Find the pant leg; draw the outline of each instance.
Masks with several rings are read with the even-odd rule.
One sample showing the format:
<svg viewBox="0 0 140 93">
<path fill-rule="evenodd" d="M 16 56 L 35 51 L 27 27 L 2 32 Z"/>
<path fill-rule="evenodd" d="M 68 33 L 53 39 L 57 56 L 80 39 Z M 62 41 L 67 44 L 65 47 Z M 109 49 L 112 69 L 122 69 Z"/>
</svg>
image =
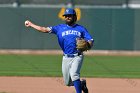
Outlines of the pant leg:
<svg viewBox="0 0 140 93">
<path fill-rule="evenodd" d="M 80 71 L 83 63 L 83 59 L 84 57 L 85 56 L 82 55 L 74 57 L 73 61 L 72 62 L 70 70 L 70 74 L 72 81 L 74 81 L 80 79 Z"/>
<path fill-rule="evenodd" d="M 70 70 L 72 58 L 70 58 L 63 56 L 62 63 L 62 72 L 64 80 L 65 85 L 68 86 L 72 86 L 73 84 L 73 83 L 70 76 Z"/>
</svg>

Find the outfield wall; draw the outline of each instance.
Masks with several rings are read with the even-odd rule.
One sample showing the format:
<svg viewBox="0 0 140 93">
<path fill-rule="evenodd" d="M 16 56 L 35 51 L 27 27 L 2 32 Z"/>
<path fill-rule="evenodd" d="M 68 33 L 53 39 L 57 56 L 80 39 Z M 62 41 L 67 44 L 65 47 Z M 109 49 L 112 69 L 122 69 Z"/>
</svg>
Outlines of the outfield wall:
<svg viewBox="0 0 140 93">
<path fill-rule="evenodd" d="M 24 21 L 28 19 L 39 25 L 44 26 L 49 26 L 56 25 L 64 22 L 58 17 L 59 11 L 60 13 L 60 8 L 47 8 L 39 7 L 41 8 L 21 7 L 17 8 L 9 7 L 1 7 L 0 10 L 0 49 L 33 49 L 38 50 L 49 49 L 60 49 L 60 48 L 57 41 L 57 37 L 54 35 L 43 33 L 38 32 L 31 28 L 27 29 L 24 25 Z M 115 9 L 116 8 L 110 9 L 105 9 L 101 8 L 99 9 L 95 8 L 92 8 L 88 9 L 81 9 L 81 20 L 77 22 L 86 27 L 94 38 L 95 40 L 95 44 L 94 49 L 97 50 L 140 50 L 140 36 L 139 38 L 140 32 L 140 20 L 139 22 L 140 16 L 140 10 L 138 9 L 119 9 L 121 8 Z"/>
</svg>

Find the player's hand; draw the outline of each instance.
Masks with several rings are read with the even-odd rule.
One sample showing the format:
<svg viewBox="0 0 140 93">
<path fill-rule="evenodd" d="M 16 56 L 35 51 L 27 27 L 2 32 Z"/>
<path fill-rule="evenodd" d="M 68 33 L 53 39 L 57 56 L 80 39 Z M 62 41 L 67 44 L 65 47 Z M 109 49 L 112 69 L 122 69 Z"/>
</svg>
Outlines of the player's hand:
<svg viewBox="0 0 140 93">
<path fill-rule="evenodd" d="M 25 26 L 28 27 L 30 27 L 32 23 L 31 21 L 27 20 L 25 22 Z"/>
</svg>

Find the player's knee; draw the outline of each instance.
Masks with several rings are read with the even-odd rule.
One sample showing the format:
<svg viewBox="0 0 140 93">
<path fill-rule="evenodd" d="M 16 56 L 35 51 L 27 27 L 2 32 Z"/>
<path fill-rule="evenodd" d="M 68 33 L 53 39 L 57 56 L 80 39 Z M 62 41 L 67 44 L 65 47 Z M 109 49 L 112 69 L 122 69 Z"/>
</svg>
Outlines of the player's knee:
<svg viewBox="0 0 140 93">
<path fill-rule="evenodd" d="M 71 77 L 72 81 L 74 81 L 80 79 L 80 74 L 74 73 L 70 75 L 72 76 Z"/>
</svg>

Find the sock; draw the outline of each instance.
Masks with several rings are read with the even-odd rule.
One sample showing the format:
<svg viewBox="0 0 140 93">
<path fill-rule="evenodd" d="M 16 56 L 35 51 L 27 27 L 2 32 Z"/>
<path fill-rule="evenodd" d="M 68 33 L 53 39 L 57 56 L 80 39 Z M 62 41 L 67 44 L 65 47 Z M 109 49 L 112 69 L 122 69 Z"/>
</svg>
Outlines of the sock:
<svg viewBox="0 0 140 93">
<path fill-rule="evenodd" d="M 73 81 L 75 89 L 76 89 L 76 93 L 82 93 L 81 84 L 81 83 L 80 79 Z"/>
</svg>

